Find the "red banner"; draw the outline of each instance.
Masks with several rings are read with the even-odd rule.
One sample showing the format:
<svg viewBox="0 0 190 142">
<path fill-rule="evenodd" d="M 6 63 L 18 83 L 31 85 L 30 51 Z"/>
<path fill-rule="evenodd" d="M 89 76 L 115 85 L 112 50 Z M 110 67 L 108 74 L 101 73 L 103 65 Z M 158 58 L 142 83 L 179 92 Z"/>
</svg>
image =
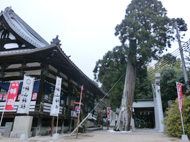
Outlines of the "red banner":
<svg viewBox="0 0 190 142">
<path fill-rule="evenodd" d="M 182 91 L 182 84 L 181 84 L 177 82 L 176 83 L 177 89 L 178 99 L 179 109 L 181 113 L 182 111 L 182 96 L 183 98 Z"/>
<path fill-rule="evenodd" d="M 3 94 L 0 94 L 0 101 L 4 100 L 3 99 Z"/>
<path fill-rule="evenodd" d="M 110 112 L 111 108 L 109 107 L 107 107 L 107 119 L 110 119 Z"/>
<path fill-rule="evenodd" d="M 4 94 L 3 97 L 3 101 L 6 101 L 7 99 L 7 94 Z"/>
<path fill-rule="evenodd" d="M 6 104 L 5 110 L 13 110 L 14 105 L 17 95 L 19 87 L 19 84 L 21 83 L 17 82 L 13 82 L 9 85 L 11 85 L 8 93 L 8 98 Z"/>
<path fill-rule="evenodd" d="M 32 98 L 32 100 L 36 100 L 37 98 L 37 93 L 33 93 Z"/>
</svg>

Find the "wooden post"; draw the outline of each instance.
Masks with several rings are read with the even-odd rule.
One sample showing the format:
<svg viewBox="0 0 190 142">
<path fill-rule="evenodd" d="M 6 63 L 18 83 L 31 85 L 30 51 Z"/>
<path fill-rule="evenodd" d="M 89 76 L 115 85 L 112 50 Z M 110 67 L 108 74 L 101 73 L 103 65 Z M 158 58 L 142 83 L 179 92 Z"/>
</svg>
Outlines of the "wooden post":
<svg viewBox="0 0 190 142">
<path fill-rule="evenodd" d="M 71 118 L 74 116 L 71 116 L 70 123 L 69 131 L 71 134 L 72 128 L 73 122 L 72 124 L 73 119 Z"/>
<path fill-rule="evenodd" d="M 39 89 L 36 102 L 36 105 L 40 105 L 40 104 L 42 101 L 42 97 L 44 94 L 44 84 L 46 76 L 45 71 L 46 70 L 44 66 L 46 65 L 42 64 L 42 67 L 40 79 Z"/>
<path fill-rule="evenodd" d="M 1 116 L 0 127 L 1 127 L 4 115 L 5 110 L 4 109 Z"/>
<path fill-rule="evenodd" d="M 107 130 L 109 130 L 109 120 L 107 118 Z"/>
<path fill-rule="evenodd" d="M 51 138 L 53 134 L 54 121 L 54 117 L 52 117 L 52 121 L 51 128 Z"/>
<path fill-rule="evenodd" d="M 37 128 L 36 134 L 37 136 L 40 135 L 42 123 L 42 119 L 39 115 L 38 117 Z"/>
<path fill-rule="evenodd" d="M 56 134 L 57 132 L 58 126 L 59 116 L 58 114 L 57 118 L 56 129 Z"/>
<path fill-rule="evenodd" d="M 61 130 L 61 134 L 64 133 L 64 118 L 62 119 Z"/>
<path fill-rule="evenodd" d="M 77 116 L 77 131 L 76 138 L 78 138 L 78 131 L 79 121 L 79 117 L 80 113 L 78 113 Z"/>
<path fill-rule="evenodd" d="M 79 112 L 77 116 L 77 133 L 76 138 L 78 138 L 78 134 L 79 120 L 81 108 L 81 102 L 82 98 L 83 86 L 81 88 L 80 100 L 79 105 Z"/>
</svg>

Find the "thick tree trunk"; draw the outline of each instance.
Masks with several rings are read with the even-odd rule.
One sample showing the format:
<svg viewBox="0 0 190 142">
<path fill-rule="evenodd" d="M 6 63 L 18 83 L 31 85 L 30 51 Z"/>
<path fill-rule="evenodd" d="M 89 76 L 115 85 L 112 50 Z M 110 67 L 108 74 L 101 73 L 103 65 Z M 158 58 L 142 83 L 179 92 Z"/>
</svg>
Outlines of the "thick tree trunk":
<svg viewBox="0 0 190 142">
<path fill-rule="evenodd" d="M 128 57 L 128 60 L 126 72 L 125 83 L 123 93 L 120 110 L 119 116 L 117 121 L 116 130 L 125 131 L 129 131 L 130 129 L 131 113 L 132 105 L 134 97 L 134 93 L 136 80 L 136 40 L 130 40 L 130 45 Z"/>
</svg>

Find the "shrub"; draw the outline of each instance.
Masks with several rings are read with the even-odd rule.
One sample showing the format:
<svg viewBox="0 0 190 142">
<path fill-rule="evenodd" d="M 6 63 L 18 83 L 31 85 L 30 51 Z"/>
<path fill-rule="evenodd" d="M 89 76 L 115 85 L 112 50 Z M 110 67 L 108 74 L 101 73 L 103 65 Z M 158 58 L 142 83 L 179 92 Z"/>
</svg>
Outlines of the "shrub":
<svg viewBox="0 0 190 142">
<path fill-rule="evenodd" d="M 171 136 L 177 137 L 181 137 L 181 136 L 183 133 L 181 120 L 180 113 L 178 105 L 178 100 L 176 99 L 172 105 L 172 107 L 167 109 L 166 114 L 167 115 L 164 120 L 165 126 L 166 124 L 165 128 L 166 132 Z M 190 136 L 190 96 L 186 97 L 183 97 L 183 108 L 182 112 L 184 125 L 185 133 L 189 138 Z"/>
</svg>

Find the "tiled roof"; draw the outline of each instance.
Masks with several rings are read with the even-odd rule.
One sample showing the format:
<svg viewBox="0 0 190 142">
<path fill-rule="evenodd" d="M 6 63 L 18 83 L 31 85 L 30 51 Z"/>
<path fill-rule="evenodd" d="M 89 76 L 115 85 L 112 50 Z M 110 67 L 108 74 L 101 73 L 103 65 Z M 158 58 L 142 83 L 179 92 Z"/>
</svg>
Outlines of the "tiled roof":
<svg viewBox="0 0 190 142">
<path fill-rule="evenodd" d="M 49 44 L 38 34 L 14 12 L 11 8 L 12 7 L 6 7 L 5 10 L 0 13 L 0 17 L 1 16 L 3 15 L 6 21 L 13 31 L 14 31 L 22 38 L 31 44 L 35 47 L 37 48 L 33 49 L 27 49 L 13 50 L 1 51 L 0 53 L 0 57 L 7 56 L 15 55 L 19 55 L 28 54 L 44 50 L 55 47 L 62 53 L 62 57 L 64 57 L 64 60 L 69 61 L 67 62 L 78 71 L 87 81 L 87 82 L 91 84 L 102 93 L 105 94 L 98 86 L 75 65 L 67 56 L 62 50 L 60 47 L 52 44 L 52 45 Z"/>
<path fill-rule="evenodd" d="M 39 51 L 48 49 L 54 47 L 54 45 L 50 45 L 42 48 L 28 49 L 13 50 L 1 51 L 0 54 L 1 57 L 6 56 L 14 55 L 18 55 L 27 54 Z"/>
<path fill-rule="evenodd" d="M 37 48 L 41 48 L 49 45 L 48 42 L 47 42 L 38 34 L 26 23 L 10 8 L 12 7 L 8 7 L 3 11 L 2 11 L 1 15 L 3 15 L 6 21 L 13 31 L 15 31 L 18 35 L 29 43 L 33 45 L 33 46 Z"/>
<path fill-rule="evenodd" d="M 14 50 L 6 51 L 2 51 L 0 52 L 0 56 L 3 55 L 7 55 L 19 53 L 28 52 L 34 49 L 23 49 L 21 50 Z"/>
</svg>

